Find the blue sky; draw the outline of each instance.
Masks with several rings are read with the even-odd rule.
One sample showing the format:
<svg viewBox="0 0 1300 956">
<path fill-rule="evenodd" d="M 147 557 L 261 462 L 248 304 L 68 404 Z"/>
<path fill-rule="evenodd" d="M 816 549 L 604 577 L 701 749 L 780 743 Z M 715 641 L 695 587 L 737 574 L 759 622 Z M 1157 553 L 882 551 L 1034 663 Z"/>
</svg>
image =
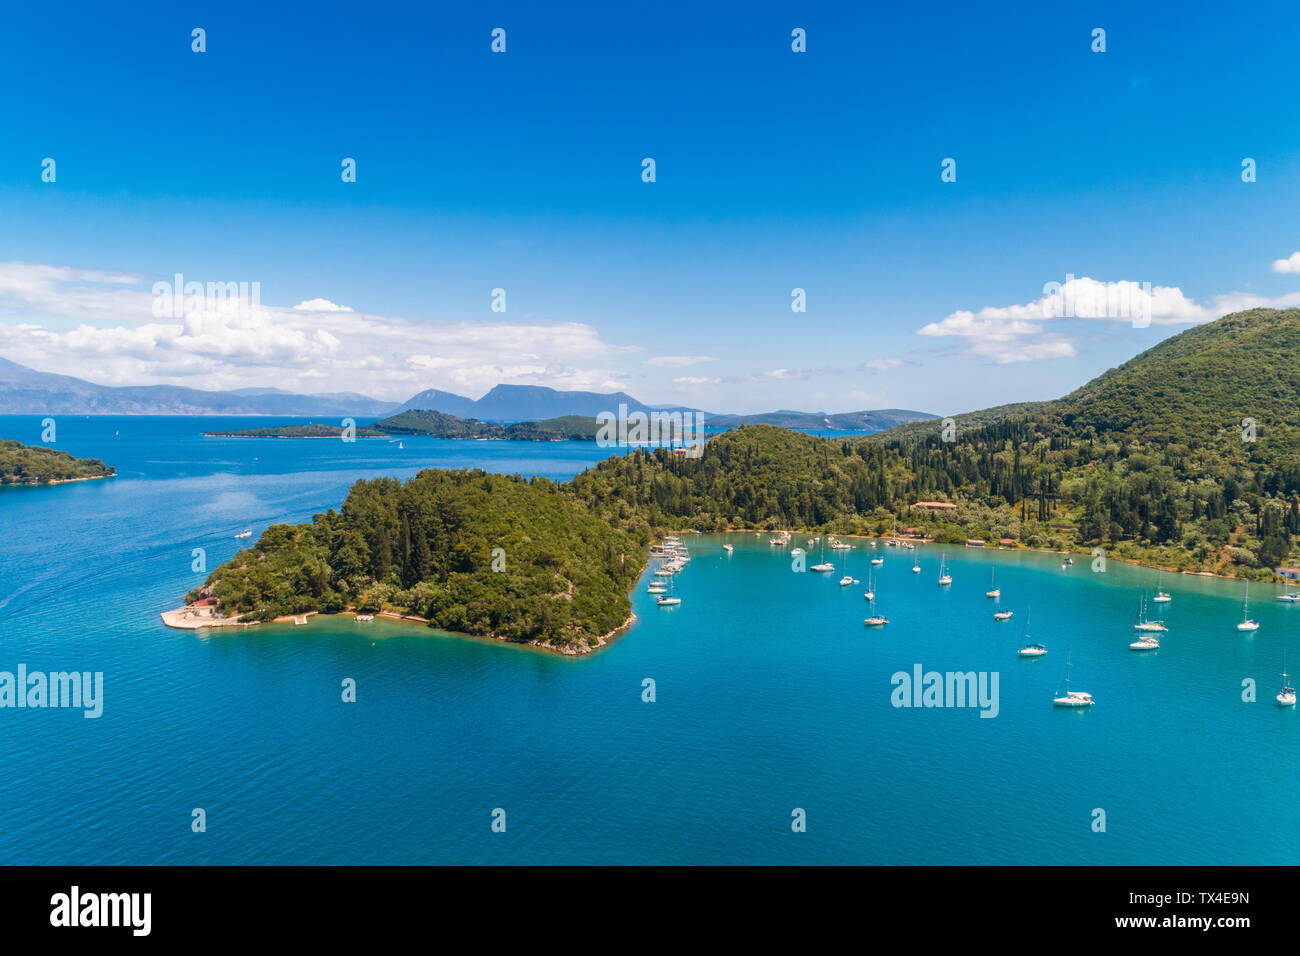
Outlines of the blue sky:
<svg viewBox="0 0 1300 956">
<path fill-rule="evenodd" d="M 1300 250 L 1300 132 L 1294 47 L 1300 15 L 1294 5 L 1126 4 L 918 6 L 754 4 L 628 7 L 487 4 L 451 11 L 420 4 L 317 5 L 295 14 L 256 4 L 143 4 L 126 11 L 77 2 L 59 8 L 13 7 L 0 48 L 0 356 L 109 383 L 172 382 L 205 388 L 274 385 L 305 391 L 354 390 L 396 399 L 430 386 L 477 396 L 498 380 L 628 391 L 648 402 L 681 402 L 717 411 L 910 407 L 941 413 L 1058 395 L 1169 335 L 1242 304 L 1300 304 L 1300 271 L 1274 271 L 1273 263 Z M 1045 284 L 1070 276 L 1164 287 L 1150 327 L 1095 319 L 1025 322 Z M 153 282 L 179 272 L 198 281 L 259 281 L 263 316 L 231 322 L 215 315 L 174 329 L 145 311 Z M 357 183 L 340 182 L 342 158 L 357 159 Z M 490 52 L 492 28 L 506 29 L 507 53 Z M 206 29 L 207 53 L 191 52 L 191 28 Z M 957 182 L 940 182 L 943 158 L 957 159 Z M 790 51 L 793 28 L 807 30 L 807 53 Z M 57 160 L 57 182 L 41 182 L 42 158 Z M 506 313 L 491 312 L 491 289 L 506 289 Z M 807 313 L 790 311 L 794 287 L 806 289 Z M 657 182 L 641 182 L 642 158 L 655 158 Z M 1243 158 L 1257 161 L 1257 182 L 1241 182 Z M 1106 53 L 1090 50 L 1096 27 L 1106 29 Z"/>
</svg>

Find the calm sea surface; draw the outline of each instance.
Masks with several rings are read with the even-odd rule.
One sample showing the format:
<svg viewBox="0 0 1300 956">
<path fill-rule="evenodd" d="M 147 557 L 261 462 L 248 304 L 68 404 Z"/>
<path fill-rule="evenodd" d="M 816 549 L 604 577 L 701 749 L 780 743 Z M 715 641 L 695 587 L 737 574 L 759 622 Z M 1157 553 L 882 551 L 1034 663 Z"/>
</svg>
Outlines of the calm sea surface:
<svg viewBox="0 0 1300 956">
<path fill-rule="evenodd" d="M 753 535 L 685 537 L 694 558 L 675 582 L 683 606 L 660 610 L 641 582 L 633 596 L 639 622 L 608 650 L 579 660 L 438 634 L 409 624 L 316 619 L 306 627 L 276 625 L 208 634 L 165 629 L 158 618 L 203 577 L 191 572 L 192 548 L 206 548 L 209 569 L 236 551 L 235 533 L 337 507 L 354 479 L 460 466 L 565 479 L 606 454 L 591 444 L 479 442 L 202 439 L 203 429 L 280 424 L 283 420 L 59 416 L 57 448 L 117 466 L 117 479 L 0 493 L 0 669 L 103 671 L 104 716 L 92 721 L 76 711 L 0 709 L 0 864 L 301 863 L 1038 863 L 1159 864 L 1292 863 L 1300 850 L 1300 803 L 1294 799 L 1300 715 L 1274 705 L 1284 653 L 1300 671 L 1299 608 L 1275 600 L 1276 589 L 1252 588 L 1253 635 L 1238 633 L 1244 587 L 1234 582 L 1165 575 L 1167 633 L 1157 653 L 1128 650 L 1137 598 L 1156 584 L 1155 573 L 1112 562 L 1102 575 L 1047 555 L 948 549 L 953 586 L 938 588 L 939 547 L 922 546 L 916 575 L 908 551 L 880 548 L 884 566 L 871 569 L 869 542 L 833 555 L 834 575 L 792 574 L 790 556 Z M 892 674 L 922 669 L 997 673 L 1000 712 L 990 720 L 970 708 L 894 708 Z M 1074 686 L 1097 697 L 1091 713 L 1054 711 L 1050 702 L 1063 688 L 1068 657 Z M 38 443 L 39 416 L 0 416 L 0 436 Z M 1032 604 L 1032 636 L 1050 648 L 1044 659 L 1017 659 L 1025 613 Z M 863 629 L 869 569 L 888 628 Z M 985 596 L 992 568 L 1014 620 L 999 625 Z M 357 703 L 341 702 L 343 679 L 357 680 Z M 1244 679 L 1257 681 L 1259 702 L 1242 702 Z M 193 809 L 206 811 L 207 833 L 191 832 Z M 806 811 L 807 832 L 791 832 L 794 809 Z M 491 831 L 495 808 L 506 811 L 506 833 Z M 642 702 L 644 679 L 655 681 L 656 702 Z M 1105 832 L 1092 832 L 1096 810 L 1105 811 Z M 844 564 L 859 585 L 838 587 Z"/>
</svg>

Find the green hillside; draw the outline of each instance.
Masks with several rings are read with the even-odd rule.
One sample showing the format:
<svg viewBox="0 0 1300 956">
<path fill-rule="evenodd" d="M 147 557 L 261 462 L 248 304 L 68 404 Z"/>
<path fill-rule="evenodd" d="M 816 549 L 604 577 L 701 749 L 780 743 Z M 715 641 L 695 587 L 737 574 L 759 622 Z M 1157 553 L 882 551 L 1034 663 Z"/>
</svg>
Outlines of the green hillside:
<svg viewBox="0 0 1300 956">
<path fill-rule="evenodd" d="M 397 609 L 423 616 L 442 629 L 555 645 L 588 645 L 624 623 L 630 612 L 628 591 L 642 564 L 642 544 L 594 517 L 560 486 L 543 478 L 528 480 L 479 472 L 426 470 L 405 483 L 389 478 L 354 483 L 340 510 L 316 515 L 311 524 L 271 526 L 255 544 L 215 570 L 187 600 L 213 595 L 224 612 L 258 620 L 312 610 L 339 611 L 349 604 L 363 610 Z"/>
<path fill-rule="evenodd" d="M 0 440 L 0 484 L 41 484 L 87 478 L 100 478 L 113 475 L 116 470 L 97 459 L 78 459 L 65 452 L 42 446 L 27 446 L 13 440 Z"/>
<path fill-rule="evenodd" d="M 271 527 L 256 545 L 213 572 L 201 594 L 215 594 L 223 610 L 262 619 L 312 609 L 387 608 L 417 614 L 444 628 L 584 650 L 627 618 L 627 590 L 642 566 L 647 543 L 667 530 L 743 528 L 875 533 L 912 527 L 944 542 L 1009 539 L 1020 546 L 1060 549 L 1102 547 L 1111 555 L 1180 570 L 1206 570 L 1268 580 L 1279 563 L 1294 563 L 1300 525 L 1300 446 L 1291 418 L 1300 407 L 1300 311 L 1242 313 L 1180 334 L 1057 401 L 1006 406 L 961 417 L 955 442 L 942 442 L 936 422 L 848 440 L 829 440 L 768 425 L 745 425 L 711 438 L 698 458 L 659 448 L 610 457 L 562 485 L 468 472 L 425 471 L 404 484 L 392 479 L 357 482 L 339 511 L 317 515 L 311 525 Z M 958 506 L 937 515 L 912 505 L 937 498 Z M 1243 441 L 1241 419 L 1256 421 L 1255 441 Z M 506 571 L 491 569 L 494 548 L 505 549 Z"/>
</svg>

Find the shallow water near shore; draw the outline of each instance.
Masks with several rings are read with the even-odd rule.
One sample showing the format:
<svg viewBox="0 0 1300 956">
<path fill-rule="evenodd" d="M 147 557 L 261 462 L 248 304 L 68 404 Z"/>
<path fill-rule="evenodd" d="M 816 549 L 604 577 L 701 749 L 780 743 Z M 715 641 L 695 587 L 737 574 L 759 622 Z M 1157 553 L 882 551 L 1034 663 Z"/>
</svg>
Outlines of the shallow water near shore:
<svg viewBox="0 0 1300 956">
<path fill-rule="evenodd" d="M 589 443 L 448 442 L 202 439 L 203 429 L 281 424 L 284 419 L 59 418 L 59 448 L 118 466 L 118 479 L 0 492 L 0 669 L 103 671 L 104 716 L 85 720 L 80 711 L 0 709 L 0 864 L 137 863 L 1291 863 L 1300 849 L 1300 811 L 1291 799 L 1300 715 L 1274 705 L 1284 655 L 1300 671 L 1299 608 L 1275 600 L 1277 588 L 1250 588 L 1254 635 L 1237 632 L 1244 586 L 1239 582 L 1164 574 L 1166 633 L 1158 652 L 1129 651 L 1138 596 L 1154 589 L 1156 572 L 1112 561 L 1101 575 L 1082 557 L 1066 570 L 1057 555 L 947 548 L 953 586 L 938 588 L 939 546 L 920 547 L 921 574 L 911 573 L 912 551 L 880 547 L 874 583 L 886 629 L 864 629 L 870 542 L 826 555 L 834 574 L 793 573 L 789 554 L 752 534 L 682 536 L 694 558 L 674 582 L 681 607 L 659 609 L 641 581 L 632 595 L 638 622 L 600 653 L 574 660 L 518 646 L 447 636 L 409 623 L 316 616 L 309 624 L 193 632 L 166 629 L 158 617 L 203 578 L 190 570 L 193 548 L 205 547 L 209 569 L 236 552 L 235 533 L 337 507 L 354 479 L 464 466 L 565 479 L 607 454 Z M 975 708 L 894 708 L 891 676 L 922 670 L 997 672 L 998 716 L 984 720 Z M 1050 700 L 1063 690 L 1067 656 L 1073 660 L 1073 688 L 1096 696 L 1090 713 L 1055 711 Z M 39 417 L 0 417 L 0 435 L 35 443 Z M 1030 604 L 1033 636 L 1050 648 L 1045 659 L 1016 658 Z M 992 567 L 1013 620 L 995 624 L 986 592 Z M 192 809 L 206 810 L 207 833 L 191 832 Z M 356 679 L 357 703 L 341 701 L 343 679 Z M 794 809 L 807 811 L 807 833 L 790 831 Z M 1246 678 L 1258 682 L 1258 703 L 1241 701 Z M 491 831 L 493 809 L 506 811 L 506 833 Z M 1106 832 L 1092 832 L 1095 810 L 1105 811 Z M 645 679 L 654 680 L 655 702 L 642 701 Z M 859 585 L 837 585 L 845 567 Z"/>
</svg>

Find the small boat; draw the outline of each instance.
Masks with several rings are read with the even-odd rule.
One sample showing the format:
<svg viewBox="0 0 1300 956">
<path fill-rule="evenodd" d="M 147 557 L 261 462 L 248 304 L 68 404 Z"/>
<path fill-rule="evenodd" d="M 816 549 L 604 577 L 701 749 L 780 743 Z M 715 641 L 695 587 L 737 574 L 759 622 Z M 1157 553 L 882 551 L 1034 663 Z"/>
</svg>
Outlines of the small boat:
<svg viewBox="0 0 1300 956">
<path fill-rule="evenodd" d="M 358 622 L 369 622 L 374 620 L 374 615 L 370 614 L 357 614 L 355 618 Z"/>
<path fill-rule="evenodd" d="M 1067 557 L 1063 563 L 1064 566 L 1070 566 L 1074 563 L 1072 558 Z"/>
<path fill-rule="evenodd" d="M 404 443 L 400 441 L 399 442 L 399 450 L 405 449 L 404 448 Z"/>
<path fill-rule="evenodd" d="M 1242 621 L 1236 627 L 1238 631 L 1247 632 L 1252 632 L 1258 630 L 1260 626 L 1259 622 L 1248 618 L 1248 600 L 1249 582 L 1247 582 L 1245 596 L 1243 602 L 1243 612 Z"/>
<path fill-rule="evenodd" d="M 1277 599 L 1286 602 L 1292 603 L 1300 601 L 1300 593 L 1292 592 L 1288 592 L 1288 593 L 1277 596 Z"/>
<path fill-rule="evenodd" d="M 990 590 L 986 592 L 986 598 L 999 599 L 1001 594 L 1000 589 L 995 586 L 995 582 L 994 580 L 995 574 L 993 570 L 991 570 L 991 575 Z"/>
<path fill-rule="evenodd" d="M 914 565 L 912 569 L 912 573 L 918 573 L 922 570 L 919 565 L 919 555 L 914 555 Z M 913 547 L 914 553 L 916 549 Z"/>
<path fill-rule="evenodd" d="M 938 581 L 939 586 L 949 586 L 952 582 L 952 576 L 947 572 L 946 565 L 946 555 L 941 556 L 941 565 Z"/>
<path fill-rule="evenodd" d="M 1009 610 L 995 612 L 993 616 L 995 621 L 1005 621 L 1011 619 L 1013 612 Z"/>
<path fill-rule="evenodd" d="M 1022 657 L 1031 658 L 1041 657 L 1047 653 L 1046 647 L 1040 642 L 1033 642 L 1030 637 L 1029 625 L 1030 613 L 1027 613 L 1025 627 L 1022 637 L 1022 645 L 1018 652 L 1018 656 Z M 1006 612 L 1008 618 L 1011 612 Z"/>
<path fill-rule="evenodd" d="M 237 534 L 233 537 L 236 539 L 245 539 L 251 537 L 252 533 L 250 529 L 246 529 L 243 531 Z"/>
<path fill-rule="evenodd" d="M 1158 573 L 1157 582 L 1157 592 L 1153 598 L 1153 603 L 1168 603 L 1172 601 L 1171 595 L 1167 592 L 1160 590 L 1160 576 Z"/>
<path fill-rule="evenodd" d="M 821 573 L 830 573 L 834 571 L 834 565 L 829 562 L 825 562 L 824 555 L 825 546 L 823 542 L 821 550 L 821 563 L 815 565 L 810 568 L 811 571 Z"/>
<path fill-rule="evenodd" d="M 874 601 L 872 599 L 871 616 L 864 620 L 864 626 L 869 627 L 883 627 L 889 623 L 888 619 L 882 615 L 878 615 L 875 609 Z"/>
<path fill-rule="evenodd" d="M 884 562 L 884 557 L 873 557 L 870 563 L 874 566 L 882 566 Z"/>
<path fill-rule="evenodd" d="M 677 606 L 682 603 L 681 599 L 674 596 L 670 586 L 670 592 L 666 595 L 662 595 L 657 598 L 657 602 L 658 606 Z"/>
<path fill-rule="evenodd" d="M 1161 622 L 1148 620 L 1145 610 L 1145 598 L 1140 598 L 1139 610 L 1133 626 L 1134 630 L 1145 632 L 1167 632 L 1169 628 Z"/>
<path fill-rule="evenodd" d="M 869 601 L 874 602 L 875 597 L 873 580 L 873 576 L 869 573 L 869 583 L 867 591 L 864 594 L 864 598 Z"/>
<path fill-rule="evenodd" d="M 728 553 L 734 553 L 734 546 L 730 544 L 724 544 L 722 549 Z"/>
<path fill-rule="evenodd" d="M 857 583 L 847 571 L 847 555 L 846 560 L 845 572 L 839 581 L 840 587 L 846 587 Z"/>
<path fill-rule="evenodd" d="M 1279 707 L 1294 707 L 1296 704 L 1296 693 L 1294 688 L 1289 685 L 1288 679 L 1289 675 L 1284 670 L 1282 673 L 1282 687 L 1280 692 L 1275 696 Z"/>
<path fill-rule="evenodd" d="M 1129 644 L 1130 649 L 1136 651 L 1141 651 L 1154 650 L 1160 647 L 1159 641 L 1156 637 L 1148 635 L 1144 635 Z"/>
<path fill-rule="evenodd" d="M 1063 708 L 1085 708 L 1093 706 L 1094 702 L 1092 694 L 1084 692 L 1073 692 L 1069 690 L 1070 684 L 1070 673 L 1071 663 L 1067 660 L 1066 692 L 1064 696 L 1054 698 L 1053 703 L 1054 707 Z"/>
</svg>

